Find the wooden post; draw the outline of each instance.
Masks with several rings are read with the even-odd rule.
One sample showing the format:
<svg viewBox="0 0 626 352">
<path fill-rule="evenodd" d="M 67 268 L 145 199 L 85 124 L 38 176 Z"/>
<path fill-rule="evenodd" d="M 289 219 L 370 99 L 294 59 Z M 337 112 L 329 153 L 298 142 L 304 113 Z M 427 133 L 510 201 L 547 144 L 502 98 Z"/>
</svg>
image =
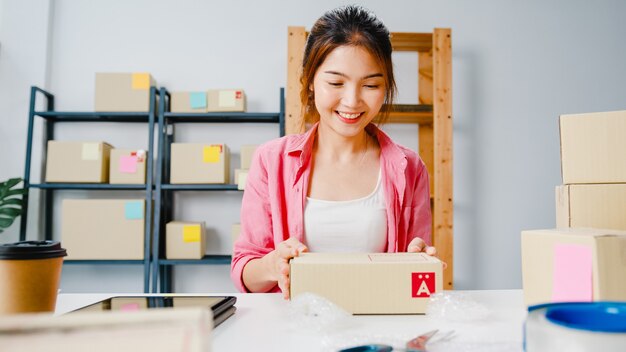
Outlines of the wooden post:
<svg viewBox="0 0 626 352">
<path fill-rule="evenodd" d="M 433 105 L 433 75 L 432 52 L 432 48 L 426 51 L 418 52 L 418 104 Z M 419 154 L 426 165 L 430 178 L 430 185 L 431 199 L 434 192 L 434 154 L 434 149 L 433 124 L 420 123 L 418 127 L 418 132 Z M 430 39 L 432 40 L 432 35 Z"/>
<path fill-rule="evenodd" d="M 285 130 L 286 134 L 296 134 L 304 132 L 305 128 L 302 113 L 302 107 L 300 99 L 300 82 L 299 80 L 307 34 L 304 27 L 298 27 L 290 26 L 288 29 L 288 39 L 287 84 L 285 106 L 286 119 L 285 124 Z"/>
<path fill-rule="evenodd" d="M 433 214 L 434 230 L 436 234 L 435 243 L 441 259 L 447 263 L 447 268 L 444 272 L 444 289 L 453 289 L 453 182 L 452 178 L 453 166 L 453 157 L 452 134 L 453 130 L 452 107 L 452 77 L 451 29 L 447 28 L 435 28 L 433 38 L 433 87 L 434 133 L 434 205 Z"/>
</svg>

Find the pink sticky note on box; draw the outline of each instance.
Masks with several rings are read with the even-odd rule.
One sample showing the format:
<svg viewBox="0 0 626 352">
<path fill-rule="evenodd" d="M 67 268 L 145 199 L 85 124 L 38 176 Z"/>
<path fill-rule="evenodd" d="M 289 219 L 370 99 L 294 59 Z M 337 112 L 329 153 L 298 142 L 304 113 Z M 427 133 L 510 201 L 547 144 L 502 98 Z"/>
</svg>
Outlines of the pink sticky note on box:
<svg viewBox="0 0 626 352">
<path fill-rule="evenodd" d="M 136 173 L 137 169 L 137 157 L 136 155 L 134 156 L 121 156 L 120 159 L 119 168 L 119 172 L 124 173 Z"/>
<path fill-rule="evenodd" d="M 121 311 L 139 311 L 140 309 L 140 307 L 138 303 L 129 303 L 122 305 L 120 308 Z"/>
<path fill-rule="evenodd" d="M 593 300 L 593 272 L 592 249 L 588 246 L 583 245 L 565 244 L 557 244 L 554 248 L 553 282 L 552 299 L 553 302 L 589 302 Z"/>
</svg>

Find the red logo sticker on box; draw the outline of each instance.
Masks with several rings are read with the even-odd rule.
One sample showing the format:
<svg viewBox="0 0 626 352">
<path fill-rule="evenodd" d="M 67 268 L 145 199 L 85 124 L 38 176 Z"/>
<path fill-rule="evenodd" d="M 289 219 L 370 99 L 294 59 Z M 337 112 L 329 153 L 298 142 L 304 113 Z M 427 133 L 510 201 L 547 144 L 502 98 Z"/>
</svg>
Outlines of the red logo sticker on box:
<svg viewBox="0 0 626 352">
<path fill-rule="evenodd" d="M 236 99 L 242 99 L 242 91 L 236 91 Z"/>
<path fill-rule="evenodd" d="M 411 293 L 413 298 L 425 298 L 430 297 L 431 294 L 435 293 L 435 272 L 420 272 L 418 273 L 412 273 L 412 291 Z"/>
</svg>

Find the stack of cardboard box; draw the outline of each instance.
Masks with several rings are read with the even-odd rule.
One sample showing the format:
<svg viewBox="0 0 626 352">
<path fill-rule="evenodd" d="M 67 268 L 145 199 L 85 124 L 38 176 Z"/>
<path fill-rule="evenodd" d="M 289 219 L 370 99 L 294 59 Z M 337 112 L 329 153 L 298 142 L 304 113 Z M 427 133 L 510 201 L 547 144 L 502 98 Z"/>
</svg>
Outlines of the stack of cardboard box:
<svg viewBox="0 0 626 352">
<path fill-rule="evenodd" d="M 145 150 L 115 149 L 109 144 L 103 141 L 93 142 L 84 142 L 48 140 L 46 164 L 46 182 L 61 183 L 99 183 L 122 184 L 146 184 L 146 154 Z"/>
<path fill-rule="evenodd" d="M 187 91 L 171 93 L 171 104 L 170 111 L 176 113 L 196 113 L 219 112 L 246 112 L 246 95 L 242 89 L 217 89 L 213 90 L 195 92 Z"/>
<path fill-rule="evenodd" d="M 240 155 L 241 159 L 240 162 L 241 169 L 235 169 L 235 178 L 234 182 L 238 185 L 238 190 L 244 190 L 247 180 L 248 170 L 249 170 L 254 152 L 259 145 L 242 145 Z"/>
<path fill-rule="evenodd" d="M 562 185 L 556 187 L 556 199 L 557 229 L 522 231 L 522 261 L 525 302 L 529 305 L 552 302 L 571 301 L 626 300 L 626 111 L 567 115 L 560 116 Z"/>
</svg>

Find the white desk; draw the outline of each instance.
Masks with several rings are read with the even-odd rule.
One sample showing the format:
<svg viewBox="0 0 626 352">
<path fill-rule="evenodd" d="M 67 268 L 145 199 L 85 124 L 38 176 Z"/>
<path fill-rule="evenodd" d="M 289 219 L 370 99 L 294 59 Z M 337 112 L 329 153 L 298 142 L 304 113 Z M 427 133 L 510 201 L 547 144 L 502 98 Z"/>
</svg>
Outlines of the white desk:
<svg viewBox="0 0 626 352">
<path fill-rule="evenodd" d="M 401 348 L 403 341 L 427 331 L 437 329 L 444 331 L 455 330 L 455 336 L 451 340 L 432 345 L 429 351 L 522 351 L 522 328 L 526 313 L 521 290 L 498 290 L 496 291 L 463 291 L 473 300 L 489 309 L 490 313 L 487 319 L 468 321 L 451 321 L 424 315 L 412 315 L 350 316 L 332 326 L 322 327 L 317 324 L 318 329 L 312 329 L 312 323 L 303 323 L 307 319 L 296 319 L 298 315 L 288 302 L 283 300 L 280 294 L 233 294 L 238 297 L 236 314 L 215 329 L 213 333 L 213 351 L 332 351 L 350 344 L 362 344 L 366 342 L 388 343 Z M 56 313 L 60 314 L 111 296 L 111 294 L 59 294 Z"/>
</svg>

